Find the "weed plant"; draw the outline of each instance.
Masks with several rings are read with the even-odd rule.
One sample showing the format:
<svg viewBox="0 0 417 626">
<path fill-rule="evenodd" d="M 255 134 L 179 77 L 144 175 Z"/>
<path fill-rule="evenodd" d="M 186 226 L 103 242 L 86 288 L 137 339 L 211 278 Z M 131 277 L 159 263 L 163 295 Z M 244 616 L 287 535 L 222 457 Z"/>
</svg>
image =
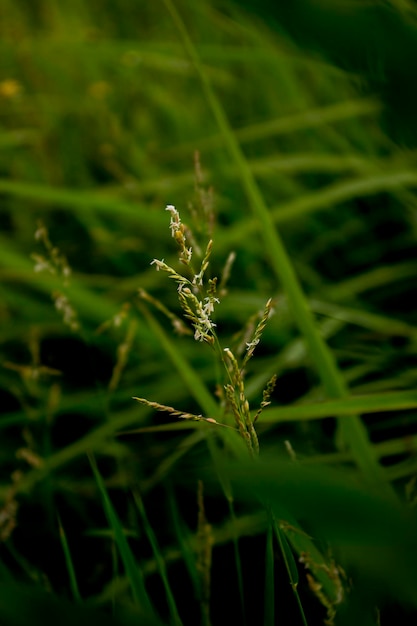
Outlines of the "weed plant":
<svg viewBox="0 0 417 626">
<path fill-rule="evenodd" d="M 386 132 L 387 103 L 354 68 L 334 63 L 330 40 L 315 52 L 297 29 L 297 43 L 284 33 L 285 22 L 268 23 L 234 3 L 176 0 L 148 3 L 122 0 L 3 2 L 0 44 L 5 70 L 0 81 L 0 364 L 1 426 L 0 459 L 0 621 L 4 624 L 166 624 L 327 625 L 407 623 L 416 616 L 416 326 L 414 310 L 417 176 L 413 146 Z M 414 19 L 405 2 L 391 4 L 397 20 Z"/>
</svg>

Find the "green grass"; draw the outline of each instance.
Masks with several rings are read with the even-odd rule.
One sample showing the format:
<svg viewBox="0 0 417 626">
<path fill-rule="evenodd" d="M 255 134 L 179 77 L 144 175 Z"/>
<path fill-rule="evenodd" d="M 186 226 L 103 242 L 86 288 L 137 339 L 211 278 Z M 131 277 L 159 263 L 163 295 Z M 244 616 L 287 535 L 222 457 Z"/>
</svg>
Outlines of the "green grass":
<svg viewBox="0 0 417 626">
<path fill-rule="evenodd" d="M 417 430 L 415 280 L 417 158 L 412 142 L 403 148 L 385 123 L 396 111 L 357 74 L 350 74 L 299 41 L 296 45 L 281 28 L 231 3 L 166 0 L 155 4 L 120 1 L 15 3 L 5 0 L 0 49 L 6 69 L 0 83 L 0 388 L 1 400 L 0 617 L 4 624 L 43 623 L 50 612 L 57 621 L 168 624 L 336 624 L 379 624 L 416 615 L 415 563 L 415 451 Z M 211 293 L 209 279 L 221 275 L 230 252 L 237 254 L 225 290 L 219 284 L 212 327 L 205 342 L 195 341 L 195 308 L 185 321 L 175 281 L 150 263 L 155 257 L 192 280 L 211 236 L 213 247 L 201 290 L 186 300 L 191 307 Z M 193 270 L 178 262 L 178 247 L 170 232 L 166 204 L 174 204 L 193 233 Z M 44 223 L 55 252 L 34 235 Z M 261 337 L 252 359 L 245 361 L 245 344 Z M 173 332 L 179 318 L 189 325 L 189 335 Z M 262 393 L 274 374 L 278 379 L 269 399 Z M 274 311 L 269 318 L 264 309 L 270 297 Z M 252 421 L 263 400 L 263 411 L 253 426 Z M 41 260 L 47 271 L 33 271 Z"/>
</svg>

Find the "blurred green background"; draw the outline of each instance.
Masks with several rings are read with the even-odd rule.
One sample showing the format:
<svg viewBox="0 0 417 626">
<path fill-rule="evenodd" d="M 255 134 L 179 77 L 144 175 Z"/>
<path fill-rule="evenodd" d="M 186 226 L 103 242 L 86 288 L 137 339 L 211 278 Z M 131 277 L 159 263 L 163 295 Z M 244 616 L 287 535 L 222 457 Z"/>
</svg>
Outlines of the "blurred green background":
<svg viewBox="0 0 417 626">
<path fill-rule="evenodd" d="M 417 431 L 415 278 L 417 269 L 415 77 L 417 30 L 415 3 L 299 0 L 292 2 L 148 2 L 128 0 L 43 0 L 15 2 L 2 0 L 0 14 L 2 72 L 0 78 L 0 354 L 1 444 L 0 574 L 6 591 L 0 593 L 0 614 L 5 624 L 26 624 L 22 604 L 33 602 L 43 623 L 49 610 L 90 623 L 107 611 L 109 623 L 182 623 L 311 624 L 334 623 L 388 624 L 394 614 L 405 620 L 415 611 L 413 518 Z M 271 476 L 283 476 L 290 449 L 306 473 L 312 464 L 323 468 L 305 478 L 288 475 L 292 498 L 277 480 L 275 492 L 261 470 L 225 468 L 218 487 L 210 487 L 213 458 L 212 430 L 198 422 L 186 423 L 133 402 L 134 395 L 200 415 L 213 405 L 221 375 L 210 347 L 174 333 L 168 318 L 137 296 L 141 288 L 180 316 L 175 284 L 149 264 L 154 257 L 179 267 L 165 206 L 173 203 L 204 248 L 207 230 L 203 215 L 212 195 L 215 215 L 211 276 L 219 276 L 231 250 L 237 253 L 227 292 L 218 307 L 216 322 L 222 347 L 231 346 L 246 323 L 273 296 L 275 309 L 246 375 L 246 396 L 255 409 L 272 374 L 279 376 L 271 404 L 257 424 L 261 449 L 270 460 Z M 256 193 L 277 229 L 310 307 L 317 334 L 326 340 L 347 393 L 332 405 L 316 354 L 307 340 L 275 250 L 268 243 Z M 307 576 L 319 577 L 294 536 L 275 521 L 295 518 L 301 532 L 313 533 L 316 549 L 345 566 L 335 576 L 346 590 L 340 606 L 322 580 L 323 592 Z M 344 445 L 336 417 L 362 413 L 360 447 Z M 390 496 L 354 490 L 367 479 L 357 470 L 373 462 Z M 402 545 L 393 549 L 383 532 L 375 548 L 373 531 L 385 519 Z M 254 497 L 229 496 L 223 478 L 250 485 Z M 347 515 L 333 517 L 327 506 L 338 492 L 346 495 Z M 204 516 L 197 490 L 198 479 L 208 482 Z M 365 497 L 371 500 L 362 518 L 350 520 L 348 510 L 360 511 Z M 205 571 L 199 559 L 209 544 L 212 561 Z M 341 472 L 336 486 L 325 482 L 336 464 Z M 228 456 L 227 444 L 218 440 L 217 454 Z M 142 574 L 136 586 L 129 558 Z M 201 581 L 211 574 L 211 597 Z M 309 499 L 311 513 L 296 505 Z M 120 522 L 111 515 L 109 497 Z"/>
</svg>

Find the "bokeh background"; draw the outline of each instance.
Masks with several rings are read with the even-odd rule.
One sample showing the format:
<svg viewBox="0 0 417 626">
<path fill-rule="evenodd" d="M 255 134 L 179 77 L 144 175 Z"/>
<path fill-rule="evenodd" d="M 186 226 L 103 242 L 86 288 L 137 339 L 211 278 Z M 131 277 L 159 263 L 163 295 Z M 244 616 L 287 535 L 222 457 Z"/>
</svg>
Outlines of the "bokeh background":
<svg viewBox="0 0 417 626">
<path fill-rule="evenodd" d="M 36 605 L 40 623 L 50 611 L 90 624 L 97 617 L 64 602 L 85 600 L 127 624 L 132 603 L 123 561 L 87 453 L 94 456 L 160 619 L 177 624 L 158 572 L 158 554 L 165 563 L 183 624 L 218 624 L 227 619 L 246 624 L 304 623 L 288 579 L 288 551 L 294 553 L 301 598 L 309 624 L 322 623 L 329 609 L 309 580 L 296 548 L 274 545 L 252 503 L 238 502 L 235 510 L 208 484 L 204 513 L 212 530 L 210 610 L 196 587 L 200 574 L 190 564 L 203 528 L 202 498 L 196 484 L 210 465 L 205 429 L 135 403 L 132 396 L 144 397 L 192 413 L 203 413 L 199 383 L 215 397 L 220 372 L 210 347 L 174 333 L 171 322 L 160 309 L 138 297 L 139 288 L 180 316 L 175 284 L 149 264 L 155 257 L 179 267 L 165 206 L 173 203 L 204 247 L 209 230 L 214 240 L 211 276 L 219 276 L 231 251 L 236 253 L 227 291 L 215 315 L 221 345 L 231 346 L 244 326 L 273 296 L 275 309 L 247 373 L 246 397 L 256 406 L 272 373 L 278 376 L 270 413 L 258 427 L 261 450 L 280 459 L 288 457 L 288 444 L 301 462 L 353 468 L 351 453 L 340 445 L 334 410 L 313 421 L 307 408 L 327 395 L 275 267 L 247 186 L 249 171 L 281 236 L 320 333 L 329 346 L 352 396 L 373 396 L 363 418 L 370 454 L 379 460 L 385 479 L 410 511 L 415 503 L 417 378 L 415 296 L 417 262 L 415 76 L 417 52 L 417 25 L 415 3 L 298 0 L 293 2 L 163 2 L 83 0 L 2 1 L 0 9 L 0 265 L 1 535 L 2 577 L 9 585 L 26 584 L 0 596 L 0 615 L 12 596 L 18 599 L 3 623 L 26 623 L 22 605 Z M 386 556 L 381 565 L 370 547 L 371 568 L 364 567 L 364 552 L 379 517 L 369 509 L 369 524 L 355 550 L 345 581 L 359 572 L 354 594 L 344 600 L 338 624 L 360 614 L 363 624 L 377 624 L 380 616 L 413 614 L 412 564 Z M 227 135 L 217 122 L 211 92 L 248 164 L 246 174 L 231 153 Z M 146 513 L 139 514 L 130 494 L 138 488 Z M 264 595 L 266 589 L 280 597 L 274 614 Z M 284 407 L 308 407 L 286 421 Z M 152 549 L 146 519 L 158 540 L 159 552 Z M 319 495 L 324 476 L 318 475 L 314 487 Z M 291 479 L 298 499 L 306 495 Z M 190 58 L 189 41 L 199 60 Z M 205 217 L 213 209 L 214 223 Z"/>
</svg>

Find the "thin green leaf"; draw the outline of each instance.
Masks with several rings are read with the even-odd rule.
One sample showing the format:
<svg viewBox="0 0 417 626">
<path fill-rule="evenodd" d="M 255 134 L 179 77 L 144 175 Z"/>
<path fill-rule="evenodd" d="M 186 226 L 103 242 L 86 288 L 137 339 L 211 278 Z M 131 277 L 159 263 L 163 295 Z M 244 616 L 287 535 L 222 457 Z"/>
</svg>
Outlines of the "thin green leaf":
<svg viewBox="0 0 417 626">
<path fill-rule="evenodd" d="M 398 411 L 410 409 L 417 407 L 417 392 L 413 390 L 408 391 L 390 392 L 369 395 L 351 396 L 338 400 L 331 400 L 313 404 L 303 404 L 280 407 L 269 408 L 264 411 L 263 422 L 274 422 L 299 421 L 321 419 L 330 417 L 341 416 L 341 419 L 348 419 L 352 413 L 370 414 L 387 411 Z"/>
<path fill-rule="evenodd" d="M 348 392 L 343 378 L 338 370 L 334 357 L 319 333 L 300 284 L 281 238 L 275 227 L 273 214 L 268 209 L 243 152 L 235 136 L 222 106 L 213 89 L 209 78 L 200 61 L 197 49 L 192 41 L 185 25 L 172 0 L 163 0 L 179 32 L 186 51 L 193 63 L 200 79 L 205 96 L 231 156 L 240 172 L 242 184 L 250 201 L 256 220 L 256 226 L 264 240 L 266 250 L 273 270 L 277 278 L 283 285 L 299 327 L 305 338 L 327 394 L 331 397 L 345 397 Z M 383 473 L 372 452 L 367 433 L 359 417 L 353 415 L 339 425 L 339 431 L 342 439 L 352 451 L 355 461 L 366 477 L 376 488 L 389 491 L 394 499 L 394 494 L 384 481 Z M 417 184 L 417 172 L 406 172 L 403 176 L 399 174 L 391 180 L 391 185 Z M 374 186 L 367 180 L 361 189 L 366 192 L 384 185 L 384 177 L 379 177 Z"/>
<path fill-rule="evenodd" d="M 101 495 L 105 512 L 110 526 L 113 530 L 116 544 L 130 584 L 133 597 L 135 602 L 144 614 L 154 617 L 155 615 L 152 604 L 146 589 L 142 573 L 131 550 L 116 512 L 113 507 L 106 488 L 93 456 L 89 455 L 90 464 Z"/>
<path fill-rule="evenodd" d="M 273 524 L 269 522 L 266 535 L 265 566 L 264 602 L 264 626 L 275 626 L 275 578 L 274 567 Z"/>
<path fill-rule="evenodd" d="M 165 592 L 171 618 L 171 622 L 176 626 L 182 626 L 182 621 L 179 615 L 174 596 L 169 581 L 165 561 L 161 552 L 159 546 L 156 536 L 149 522 L 143 502 L 137 490 L 133 490 L 134 501 L 140 514 L 145 532 L 153 551 Z"/>
<path fill-rule="evenodd" d="M 174 492 L 171 486 L 168 487 L 168 499 L 169 509 L 171 514 L 172 526 L 179 545 L 182 557 L 193 585 L 195 595 L 198 596 L 199 586 L 199 575 L 196 566 L 195 550 L 191 547 L 191 539 L 192 535 L 189 529 L 181 518 L 176 501 Z"/>
<path fill-rule="evenodd" d="M 298 570 L 290 546 L 289 546 L 285 536 L 282 532 L 279 526 L 274 519 L 274 526 L 275 532 L 281 551 L 290 582 L 300 613 L 304 626 L 308 626 L 307 620 L 298 590 Z"/>
<path fill-rule="evenodd" d="M 76 574 L 70 550 L 65 531 L 63 527 L 61 519 L 59 515 L 57 515 L 59 530 L 59 534 L 65 558 L 70 584 L 71 591 L 75 602 L 79 603 L 83 601 L 82 600 L 79 590 Z"/>
</svg>

